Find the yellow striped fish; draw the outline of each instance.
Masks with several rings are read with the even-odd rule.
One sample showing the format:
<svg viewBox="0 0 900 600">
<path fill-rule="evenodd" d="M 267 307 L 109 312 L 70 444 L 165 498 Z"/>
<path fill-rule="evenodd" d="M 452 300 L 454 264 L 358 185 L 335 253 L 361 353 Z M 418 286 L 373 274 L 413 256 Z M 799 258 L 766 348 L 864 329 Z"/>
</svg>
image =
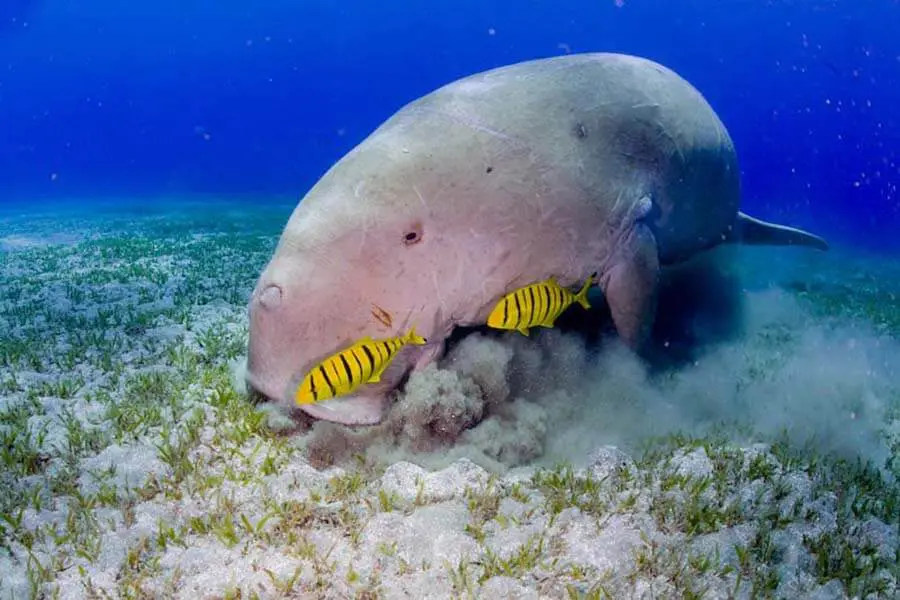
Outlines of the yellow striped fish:
<svg viewBox="0 0 900 600">
<path fill-rule="evenodd" d="M 586 281 L 580 291 L 576 294 L 558 284 L 553 277 L 546 280 L 520 288 L 504 296 L 498 303 L 488 317 L 487 325 L 492 328 L 518 331 L 528 337 L 530 328 L 538 326 L 552 328 L 556 319 L 573 303 L 577 302 L 586 309 L 591 308 L 586 295 L 596 274 L 592 274 Z"/>
<path fill-rule="evenodd" d="M 408 334 L 386 339 L 374 340 L 370 337 L 365 337 L 349 347 L 326 358 L 312 369 L 306 376 L 297 389 L 294 400 L 298 404 L 310 404 L 350 393 L 358 387 L 366 384 L 379 382 L 381 376 L 400 350 L 408 344 L 423 345 L 427 341 L 416 334 L 414 326 Z"/>
</svg>

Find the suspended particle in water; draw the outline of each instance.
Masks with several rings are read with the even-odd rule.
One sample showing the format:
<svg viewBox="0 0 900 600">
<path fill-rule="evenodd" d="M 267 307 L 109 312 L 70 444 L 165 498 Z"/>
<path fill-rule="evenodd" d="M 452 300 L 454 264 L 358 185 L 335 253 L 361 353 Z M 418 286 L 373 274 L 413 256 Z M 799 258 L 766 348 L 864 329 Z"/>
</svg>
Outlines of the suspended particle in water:
<svg viewBox="0 0 900 600">
<path fill-rule="evenodd" d="M 623 0 L 614 0 L 614 4 L 617 8 L 621 8 L 624 7 L 625 1 Z"/>
<path fill-rule="evenodd" d="M 495 28 L 492 27 L 488 29 L 487 32 L 489 36 L 493 36 L 497 33 L 496 32 Z"/>
<path fill-rule="evenodd" d="M 211 135 L 203 126 L 197 125 L 194 128 L 194 134 L 206 141 L 211 141 Z"/>
</svg>

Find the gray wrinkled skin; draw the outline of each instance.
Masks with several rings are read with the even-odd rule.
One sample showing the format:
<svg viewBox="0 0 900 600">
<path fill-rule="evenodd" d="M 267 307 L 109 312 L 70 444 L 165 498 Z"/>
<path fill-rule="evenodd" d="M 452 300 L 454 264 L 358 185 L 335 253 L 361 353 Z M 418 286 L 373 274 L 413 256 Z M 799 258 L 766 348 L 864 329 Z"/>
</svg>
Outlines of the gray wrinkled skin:
<svg viewBox="0 0 900 600">
<path fill-rule="evenodd" d="M 672 71 L 642 58 L 611 54 L 583 54 L 520 63 L 460 79 L 405 106 L 332 167 L 306 195 L 290 217 L 271 262 L 264 269 L 250 303 L 249 385 L 276 401 L 291 407 L 294 388 L 318 361 L 367 335 L 377 338 L 399 335 L 414 325 L 429 344 L 404 349 L 378 383 L 362 387 L 354 395 L 300 407 L 314 417 L 347 424 L 375 424 L 384 418 L 387 396 L 410 370 L 420 369 L 442 355 L 443 342 L 455 327 L 483 324 L 496 302 L 512 289 L 553 276 L 564 286 L 575 286 L 596 271 L 619 334 L 633 348 L 641 347 L 654 320 L 658 269 L 723 242 L 807 245 L 824 249 L 825 241 L 799 230 L 763 223 L 739 213 L 739 175 L 734 146 L 721 121 L 698 91 Z M 391 316 L 388 325 L 374 315 L 381 308 Z"/>
</svg>

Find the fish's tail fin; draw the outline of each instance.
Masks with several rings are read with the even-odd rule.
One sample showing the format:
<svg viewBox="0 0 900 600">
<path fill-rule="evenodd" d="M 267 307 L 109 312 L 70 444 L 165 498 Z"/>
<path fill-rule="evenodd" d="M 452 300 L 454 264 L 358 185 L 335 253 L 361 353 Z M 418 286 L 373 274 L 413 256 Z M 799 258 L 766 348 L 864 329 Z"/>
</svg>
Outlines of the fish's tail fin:
<svg viewBox="0 0 900 600">
<path fill-rule="evenodd" d="M 576 294 L 575 299 L 584 309 L 589 310 L 591 306 L 588 300 L 588 292 L 597 273 L 593 273 L 587 278 L 580 291 Z"/>
<path fill-rule="evenodd" d="M 791 245 L 812 247 L 821 250 L 828 250 L 829 246 L 825 240 L 811 233 L 795 228 L 759 220 L 739 211 L 737 221 L 731 235 L 726 238 L 726 242 L 750 245 L 773 245 L 780 246 Z"/>
<path fill-rule="evenodd" d="M 408 333 L 402 339 L 403 342 L 407 344 L 422 345 L 426 344 L 427 340 L 423 337 L 419 336 L 415 331 L 415 326 L 413 326 Z"/>
</svg>

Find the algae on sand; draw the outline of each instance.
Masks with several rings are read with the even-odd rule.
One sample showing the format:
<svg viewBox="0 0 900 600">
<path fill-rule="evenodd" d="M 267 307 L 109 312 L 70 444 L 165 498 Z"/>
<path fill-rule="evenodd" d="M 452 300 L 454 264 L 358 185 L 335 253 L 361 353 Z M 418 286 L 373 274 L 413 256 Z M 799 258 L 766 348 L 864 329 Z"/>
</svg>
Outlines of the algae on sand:
<svg viewBox="0 0 900 600">
<path fill-rule="evenodd" d="M 360 445 L 342 461 L 317 471 L 304 453 L 320 441 L 300 423 L 287 433 L 275 433 L 234 384 L 234 366 L 245 352 L 247 298 L 292 206 L 218 209 L 215 204 L 186 205 L 180 212 L 106 210 L 54 219 L 46 215 L 3 220 L 12 239 L 41 241 L 0 250 L 0 392 L 0 597 L 211 597 L 548 597 L 553 598 L 656 597 L 897 597 L 898 591 L 898 471 L 900 386 L 887 377 L 898 360 L 900 326 L 890 278 L 879 274 L 892 266 L 833 253 L 826 262 L 783 269 L 780 289 L 754 291 L 747 332 L 662 378 L 652 379 L 612 350 L 584 356 L 577 339 L 551 331 L 532 340 L 474 338 L 434 371 L 464 396 L 476 388 L 489 419 L 460 432 L 454 448 L 430 438 L 424 421 L 406 422 L 418 445 L 403 447 L 403 426 L 387 444 Z M 427 374 L 405 404 L 421 419 L 433 381 Z M 845 443 L 804 447 L 797 434 L 855 435 Z M 828 356 L 833 379 L 813 381 L 803 370 Z M 773 275 L 765 253 L 741 256 L 744 268 Z M 731 401 L 745 407 L 741 426 L 726 423 Z M 647 414 L 666 415 L 670 428 L 651 428 Z M 324 452 L 346 442 L 337 434 L 317 447 Z M 777 436 L 778 426 L 788 424 L 794 435 Z M 809 404 L 813 392 L 829 403 Z M 543 451 L 541 466 L 527 463 Z"/>
</svg>

